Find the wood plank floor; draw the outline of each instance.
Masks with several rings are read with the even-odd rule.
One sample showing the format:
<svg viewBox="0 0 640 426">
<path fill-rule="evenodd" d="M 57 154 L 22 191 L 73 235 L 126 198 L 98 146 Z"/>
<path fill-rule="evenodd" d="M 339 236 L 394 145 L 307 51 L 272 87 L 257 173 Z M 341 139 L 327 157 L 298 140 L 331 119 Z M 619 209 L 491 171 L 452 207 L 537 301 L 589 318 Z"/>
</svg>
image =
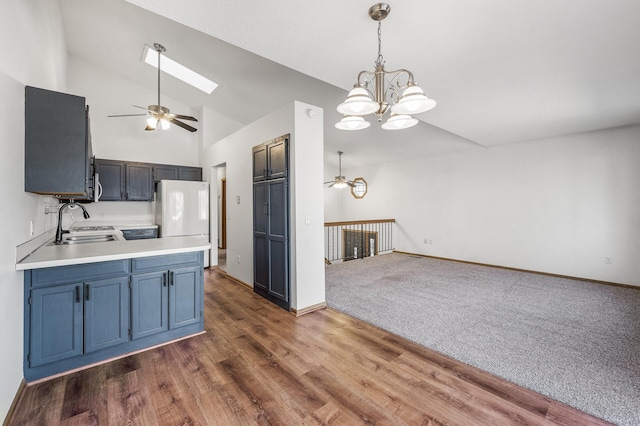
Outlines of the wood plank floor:
<svg viewBox="0 0 640 426">
<path fill-rule="evenodd" d="M 421 347 L 396 336 L 330 309 L 321 310 L 297 318 L 254 294 L 251 290 L 229 280 L 214 270 L 205 272 L 205 334 L 27 387 L 9 423 L 13 425 L 206 425 L 267 424 L 279 425 L 358 424 L 431 425 L 603 425 L 607 423 L 520 387 Z"/>
</svg>

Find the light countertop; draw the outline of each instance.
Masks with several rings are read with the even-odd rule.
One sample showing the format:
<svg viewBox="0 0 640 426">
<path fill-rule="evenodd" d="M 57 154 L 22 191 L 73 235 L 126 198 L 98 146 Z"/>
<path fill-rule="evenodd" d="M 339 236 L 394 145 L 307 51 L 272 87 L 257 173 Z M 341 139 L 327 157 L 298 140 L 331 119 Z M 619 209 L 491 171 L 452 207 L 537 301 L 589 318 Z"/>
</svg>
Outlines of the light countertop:
<svg viewBox="0 0 640 426">
<path fill-rule="evenodd" d="M 211 248 L 211 244 L 207 241 L 207 237 L 174 237 L 134 240 L 125 240 L 69 245 L 43 245 L 16 264 L 16 270 L 23 270 L 99 262 L 132 258 L 171 254 L 207 250 Z"/>
</svg>

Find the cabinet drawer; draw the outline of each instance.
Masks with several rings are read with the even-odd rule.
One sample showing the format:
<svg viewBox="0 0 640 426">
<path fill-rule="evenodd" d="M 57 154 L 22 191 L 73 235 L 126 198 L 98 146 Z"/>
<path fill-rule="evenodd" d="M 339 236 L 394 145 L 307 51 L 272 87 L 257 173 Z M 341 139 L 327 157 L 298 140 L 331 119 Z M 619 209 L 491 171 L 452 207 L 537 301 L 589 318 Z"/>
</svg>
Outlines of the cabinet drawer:
<svg viewBox="0 0 640 426">
<path fill-rule="evenodd" d="M 31 287 L 39 287 L 64 283 L 75 282 L 83 282 L 116 276 L 129 274 L 130 268 L 130 259 L 119 260 L 76 265 L 63 266 L 31 270 Z"/>
<path fill-rule="evenodd" d="M 195 251 L 193 252 L 181 253 L 175 254 L 149 257 L 132 259 L 132 273 L 148 272 L 171 269 L 172 267 L 179 266 L 199 265 L 202 258 L 202 251 Z"/>
</svg>

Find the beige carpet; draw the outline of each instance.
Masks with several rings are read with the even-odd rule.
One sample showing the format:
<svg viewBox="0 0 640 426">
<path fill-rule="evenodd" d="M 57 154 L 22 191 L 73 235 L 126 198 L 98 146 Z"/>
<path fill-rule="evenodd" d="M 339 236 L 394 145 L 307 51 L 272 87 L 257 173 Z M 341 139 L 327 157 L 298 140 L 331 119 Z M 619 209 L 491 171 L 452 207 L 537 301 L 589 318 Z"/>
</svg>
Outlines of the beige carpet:
<svg viewBox="0 0 640 426">
<path fill-rule="evenodd" d="M 375 325 L 445 354 L 548 396 L 591 414 L 622 425 L 640 425 L 640 290 L 610 286 L 568 279 L 394 253 L 326 266 L 326 294 L 328 306 Z"/>
</svg>

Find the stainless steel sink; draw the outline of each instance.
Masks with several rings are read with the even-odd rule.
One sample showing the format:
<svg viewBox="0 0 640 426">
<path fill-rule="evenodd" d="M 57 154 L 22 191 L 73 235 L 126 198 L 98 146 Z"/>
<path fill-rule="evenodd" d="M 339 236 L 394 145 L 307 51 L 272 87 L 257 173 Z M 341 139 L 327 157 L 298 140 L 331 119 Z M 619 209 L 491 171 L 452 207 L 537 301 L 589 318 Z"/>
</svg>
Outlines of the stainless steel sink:
<svg viewBox="0 0 640 426">
<path fill-rule="evenodd" d="M 68 245 L 79 244 L 92 243 L 103 242 L 116 241 L 118 240 L 114 234 L 106 234 L 84 235 L 75 235 L 64 234 L 62 241 L 59 245 Z M 48 243 L 49 246 L 56 245 L 55 242 Z"/>
</svg>

